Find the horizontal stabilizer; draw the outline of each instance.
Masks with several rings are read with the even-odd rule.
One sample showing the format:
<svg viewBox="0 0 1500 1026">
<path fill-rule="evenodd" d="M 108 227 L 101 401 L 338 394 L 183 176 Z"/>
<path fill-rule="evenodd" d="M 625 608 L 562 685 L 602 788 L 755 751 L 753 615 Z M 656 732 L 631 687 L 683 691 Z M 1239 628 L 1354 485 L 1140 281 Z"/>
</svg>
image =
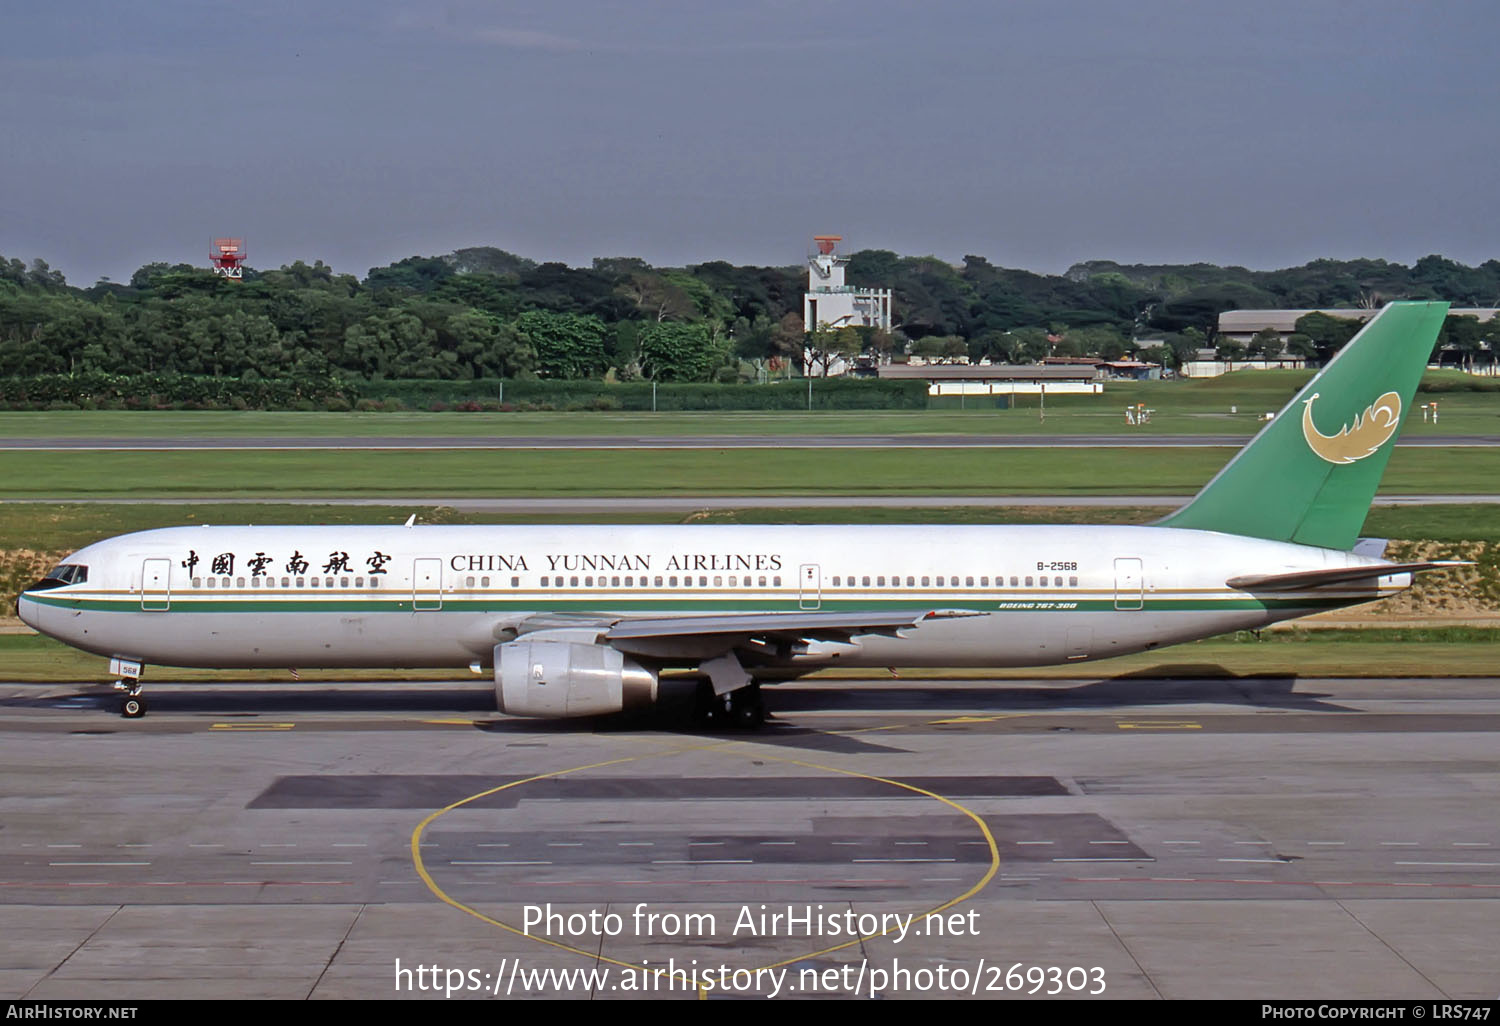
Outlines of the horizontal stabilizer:
<svg viewBox="0 0 1500 1026">
<path fill-rule="evenodd" d="M 1244 575 L 1230 578 L 1226 583 L 1229 587 L 1246 590 L 1286 591 L 1366 580 L 1397 574 L 1414 573 L 1431 570 L 1473 565 L 1465 561 L 1435 561 L 1425 562 L 1378 564 L 1352 567 L 1277 574 Z"/>
</svg>

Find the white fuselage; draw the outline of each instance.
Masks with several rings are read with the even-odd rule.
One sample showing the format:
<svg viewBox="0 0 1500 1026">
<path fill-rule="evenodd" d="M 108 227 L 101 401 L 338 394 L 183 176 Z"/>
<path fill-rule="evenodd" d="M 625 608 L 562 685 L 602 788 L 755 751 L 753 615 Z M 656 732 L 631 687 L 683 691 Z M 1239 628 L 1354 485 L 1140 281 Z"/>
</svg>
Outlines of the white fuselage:
<svg viewBox="0 0 1500 1026">
<path fill-rule="evenodd" d="M 1410 585 L 1404 574 L 1332 588 L 1258 593 L 1227 586 L 1228 578 L 1376 564 L 1380 561 L 1345 552 L 1194 530 L 1099 526 L 420 526 L 181 527 L 130 534 L 89 546 L 66 561 L 87 568 L 85 581 L 22 594 L 19 615 L 40 631 L 90 652 L 155 664 L 207 667 L 385 667 L 490 665 L 495 646 L 542 625 L 649 616 L 845 610 L 968 610 L 982 615 L 933 619 L 895 635 L 865 634 L 844 643 L 811 643 L 784 663 L 789 668 L 836 664 L 863 666 L 1027 666 L 1108 657 L 1199 638 L 1383 597 Z"/>
</svg>

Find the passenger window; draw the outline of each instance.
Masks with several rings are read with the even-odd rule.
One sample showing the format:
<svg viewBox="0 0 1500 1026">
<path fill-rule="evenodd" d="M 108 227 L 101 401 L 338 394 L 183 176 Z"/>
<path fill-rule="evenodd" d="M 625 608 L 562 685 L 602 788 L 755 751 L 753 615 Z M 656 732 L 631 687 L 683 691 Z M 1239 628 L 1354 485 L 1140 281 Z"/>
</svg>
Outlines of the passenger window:
<svg viewBox="0 0 1500 1026">
<path fill-rule="evenodd" d="M 549 578 L 547 576 L 543 576 L 540 581 L 540 587 L 544 588 L 548 587 Z"/>
<path fill-rule="evenodd" d="M 584 581 L 586 587 L 593 588 L 594 580 L 592 576 L 587 576 Z"/>
<path fill-rule="evenodd" d="M 964 586 L 967 588 L 971 588 L 974 587 L 974 578 L 970 576 L 965 578 L 965 582 Z"/>
<path fill-rule="evenodd" d="M 519 588 L 520 584 L 520 580 L 519 577 L 513 576 L 511 579 L 511 588 Z"/>
<path fill-rule="evenodd" d="M 674 588 L 677 587 L 678 580 L 676 576 L 674 575 L 669 577 L 669 586 Z"/>
<path fill-rule="evenodd" d="M 241 577 L 236 579 L 236 588 L 245 588 L 245 578 Z"/>
<path fill-rule="evenodd" d="M 330 577 L 325 579 L 325 586 L 329 588 L 334 587 L 334 579 Z"/>
<path fill-rule="evenodd" d="M 217 579 L 213 578 L 207 578 L 207 587 L 210 589 L 215 589 L 217 586 Z"/>
<path fill-rule="evenodd" d="M 980 586 L 986 588 L 989 586 L 989 580 L 988 576 L 982 576 L 980 579 Z"/>
<path fill-rule="evenodd" d="M 610 578 L 610 586 L 614 588 L 620 587 L 620 578 L 616 576 Z"/>
<path fill-rule="evenodd" d="M 767 586 L 767 578 L 762 575 L 759 579 L 759 587 L 764 588 Z"/>
<path fill-rule="evenodd" d="M 738 586 L 737 581 L 737 576 L 731 576 L 729 579 L 729 587 L 734 588 Z"/>
<path fill-rule="evenodd" d="M 930 584 L 930 577 L 924 575 L 921 579 L 921 585 L 924 587 L 928 587 Z"/>
<path fill-rule="evenodd" d="M 283 577 L 281 580 L 281 585 L 284 589 L 290 587 L 290 579 L 287 577 Z"/>
<path fill-rule="evenodd" d="M 782 586 L 782 580 L 780 576 L 775 576 L 773 580 L 774 587 L 779 588 Z"/>
<path fill-rule="evenodd" d="M 884 587 L 886 583 L 886 578 L 883 576 L 876 576 L 876 587 Z"/>
<path fill-rule="evenodd" d="M 1077 587 L 1078 583 L 1078 578 L 1075 576 L 1069 576 L 1068 582 L 1070 587 Z"/>
<path fill-rule="evenodd" d="M 306 578 L 296 578 L 296 585 L 298 588 L 302 588 L 306 586 Z"/>
<path fill-rule="evenodd" d="M 340 586 L 347 589 L 351 586 L 351 579 L 344 577 L 339 578 Z"/>
<path fill-rule="evenodd" d="M 254 588 L 258 588 L 261 582 L 259 577 L 252 577 L 250 580 L 251 586 Z"/>
<path fill-rule="evenodd" d="M 1033 586 L 1033 577 L 1027 576 L 1025 579 L 1025 584 L 1028 588 Z"/>
<path fill-rule="evenodd" d="M 915 587 L 915 578 L 909 575 L 906 579 L 906 585 L 909 589 Z"/>
<path fill-rule="evenodd" d="M 693 578 L 690 576 L 685 576 L 683 579 L 683 586 L 686 588 L 691 588 L 693 585 Z"/>
<path fill-rule="evenodd" d="M 571 576 L 569 579 L 569 587 L 578 587 L 579 580 L 577 576 Z"/>
<path fill-rule="evenodd" d="M 832 586 L 836 588 L 840 586 L 840 576 L 834 576 L 832 580 Z"/>
<path fill-rule="evenodd" d="M 663 587 L 663 578 L 660 576 L 656 576 L 654 580 L 654 587 L 659 588 Z"/>
<path fill-rule="evenodd" d="M 480 583 L 482 588 L 488 589 L 491 584 L 491 578 L 487 577 L 482 577 Z"/>
<path fill-rule="evenodd" d="M 941 587 L 945 586 L 945 578 L 942 576 L 938 576 L 936 579 L 936 586 Z"/>
<path fill-rule="evenodd" d="M 466 579 L 466 587 L 470 589 L 474 588 L 475 584 L 475 578 L 472 576 L 468 576 Z"/>
<path fill-rule="evenodd" d="M 192 585 L 194 588 L 198 588 L 202 587 L 202 578 L 192 578 Z"/>
<path fill-rule="evenodd" d="M 1015 576 L 1010 576 L 1010 587 L 1014 588 L 1018 586 L 1018 578 Z"/>
</svg>

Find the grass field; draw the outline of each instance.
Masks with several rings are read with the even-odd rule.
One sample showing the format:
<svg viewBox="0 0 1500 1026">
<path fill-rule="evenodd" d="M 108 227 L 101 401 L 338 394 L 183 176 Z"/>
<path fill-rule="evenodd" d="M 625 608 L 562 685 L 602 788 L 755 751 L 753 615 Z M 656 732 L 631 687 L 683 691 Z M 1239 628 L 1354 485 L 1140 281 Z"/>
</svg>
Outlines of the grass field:
<svg viewBox="0 0 1500 1026">
<path fill-rule="evenodd" d="M 1009 670 L 947 670 L 932 668 L 902 672 L 902 681 L 957 677 L 963 679 L 1105 679 L 1128 675 L 1176 677 L 1288 676 L 1305 678 L 1358 677 L 1500 676 L 1500 630 L 1453 629 L 1444 631 L 1410 630 L 1345 631 L 1341 630 L 1293 630 L 1234 635 L 1176 646 L 1162 651 L 1085 664 Z M 0 635 L 0 672 L 8 682 L 108 683 L 108 661 L 36 635 Z M 403 671 L 375 670 L 299 671 L 302 682 L 365 680 L 459 680 L 477 683 L 481 678 L 451 669 Z M 292 679 L 286 670 L 223 671 L 152 668 L 148 679 L 178 681 L 261 681 L 289 683 Z M 878 670 L 839 670 L 826 675 L 837 678 L 884 677 Z"/>
<path fill-rule="evenodd" d="M 1189 434 L 1253 434 L 1262 413 L 1279 410 L 1311 375 L 1307 372 L 1241 371 L 1215 379 L 1159 382 L 1110 382 L 1101 396 L 1048 396 L 1045 421 L 1040 421 L 1036 396 L 1019 396 L 1017 409 L 978 408 L 913 411 L 674 413 L 563 412 L 513 413 L 412 412 L 342 413 L 171 411 L 80 411 L 0 412 L 0 438 L 35 438 L 308 436 L 312 437 L 609 435 L 613 436 L 857 434 L 1080 434 L 1128 431 L 1147 437 Z M 1443 434 L 1500 434 L 1500 392 L 1419 394 L 1417 403 L 1439 400 Z M 1149 424 L 1133 428 L 1124 423 L 1123 408 L 1139 401 L 1156 411 Z M 1416 411 L 1406 424 L 1407 434 L 1437 433 Z"/>
<path fill-rule="evenodd" d="M 1158 449 L 1030 449 L 887 449 L 485 450 L 381 451 L 359 450 L 111 452 L 0 452 L 0 499 L 170 496 L 210 502 L 216 497 L 498 496 L 821 495 L 1180 495 L 1194 492 L 1234 454 L 1232 448 Z M 1487 494 L 1500 486 L 1500 448 L 1397 449 L 1385 474 L 1383 495 L 1422 493 Z"/>
</svg>

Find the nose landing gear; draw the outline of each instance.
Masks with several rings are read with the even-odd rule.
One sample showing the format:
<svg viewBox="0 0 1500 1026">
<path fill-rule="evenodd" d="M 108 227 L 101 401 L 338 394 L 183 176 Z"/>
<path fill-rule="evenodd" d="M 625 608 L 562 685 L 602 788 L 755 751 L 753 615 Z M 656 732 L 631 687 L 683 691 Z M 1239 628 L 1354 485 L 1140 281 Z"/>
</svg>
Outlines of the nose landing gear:
<svg viewBox="0 0 1500 1026">
<path fill-rule="evenodd" d="M 142 695 L 143 688 L 138 678 L 125 678 L 114 682 L 113 688 L 124 693 L 120 708 L 121 715 L 126 718 L 140 718 L 145 715 L 148 707 L 146 699 Z"/>
</svg>

